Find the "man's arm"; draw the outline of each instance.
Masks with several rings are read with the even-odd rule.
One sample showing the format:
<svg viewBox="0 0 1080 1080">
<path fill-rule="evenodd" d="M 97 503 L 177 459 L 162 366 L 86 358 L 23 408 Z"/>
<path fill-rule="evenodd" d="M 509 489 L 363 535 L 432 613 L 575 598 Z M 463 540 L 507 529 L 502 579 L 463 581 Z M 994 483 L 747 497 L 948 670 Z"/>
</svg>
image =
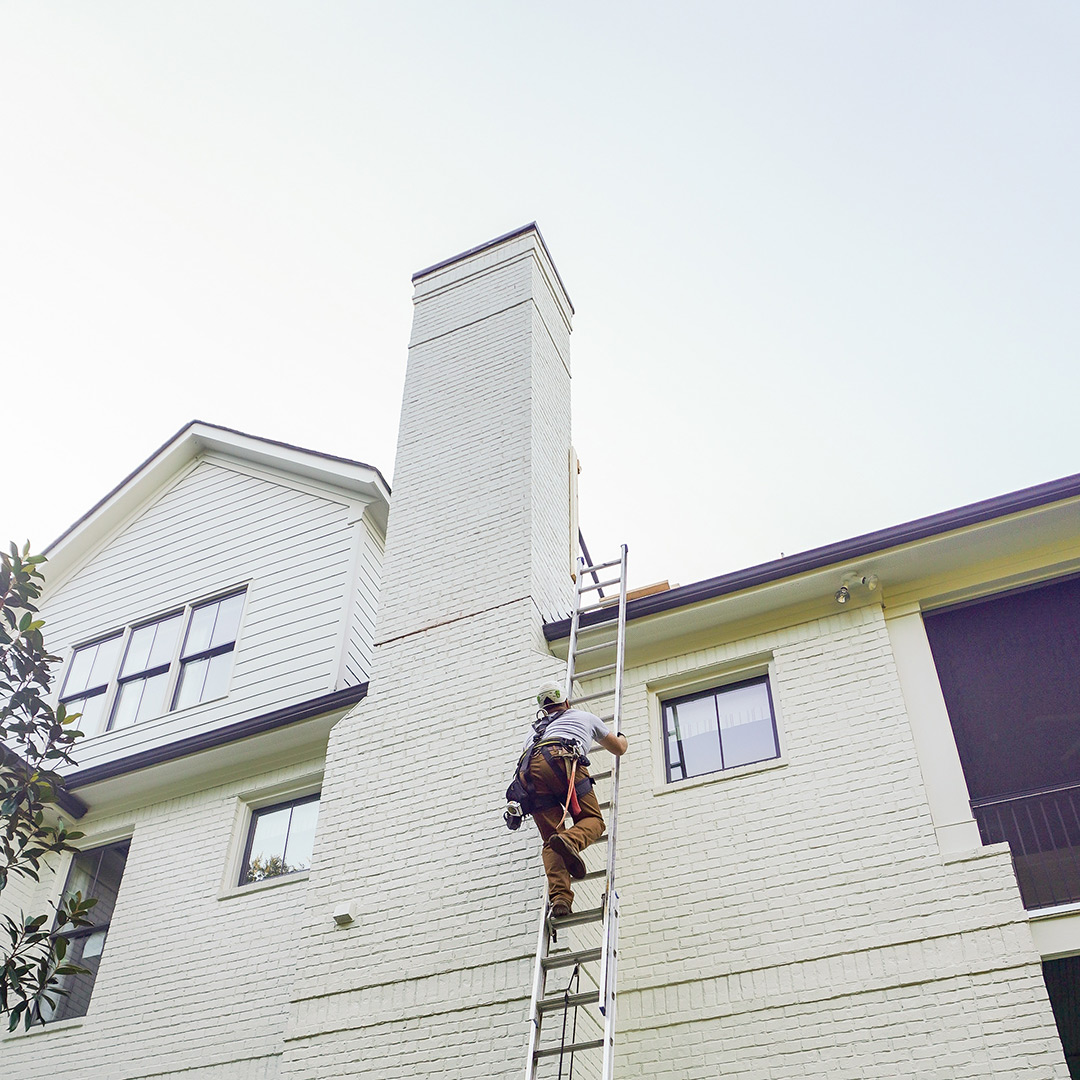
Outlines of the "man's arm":
<svg viewBox="0 0 1080 1080">
<path fill-rule="evenodd" d="M 610 733 L 606 735 L 598 737 L 596 741 L 601 746 L 609 751 L 616 756 L 621 756 L 626 752 L 628 745 L 626 737 L 621 734 L 614 734 Z"/>
</svg>

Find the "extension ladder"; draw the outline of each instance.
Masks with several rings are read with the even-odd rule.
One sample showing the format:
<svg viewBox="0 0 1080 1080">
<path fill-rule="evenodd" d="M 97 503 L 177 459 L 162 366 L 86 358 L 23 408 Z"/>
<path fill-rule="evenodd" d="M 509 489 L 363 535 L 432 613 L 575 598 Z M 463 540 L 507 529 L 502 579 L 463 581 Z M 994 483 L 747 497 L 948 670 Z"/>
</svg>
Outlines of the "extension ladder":
<svg viewBox="0 0 1080 1080">
<path fill-rule="evenodd" d="M 606 820 L 606 868 L 591 870 L 575 887 L 581 886 L 574 903 L 581 909 L 559 919 L 550 916 L 546 893 L 539 925 L 530 1012 L 530 1034 L 525 1079 L 534 1080 L 549 1076 L 572 1080 L 576 1056 L 580 1054 L 579 1075 L 612 1080 L 619 906 L 615 879 L 620 757 L 613 757 L 610 771 L 590 771 L 595 781 L 609 784 L 610 796 L 605 799 L 597 792 Z M 584 706 L 601 717 L 613 733 L 620 731 L 626 613 L 626 577 L 627 547 L 623 544 L 619 559 L 592 565 L 580 560 L 566 671 L 566 693 L 573 706 Z M 570 974 L 565 986 L 549 987 L 559 973 Z M 617 604 L 603 593 L 608 586 L 618 590 Z M 589 907 L 579 906 L 590 891 L 594 894 Z M 573 694 L 575 681 L 588 692 Z M 571 946 L 557 944 L 560 932 Z M 582 685 L 595 680 L 603 680 L 598 687 Z M 593 748 L 593 758 L 605 751 Z M 589 851 L 602 850 L 599 841 Z M 601 581 L 601 571 L 611 576 Z M 579 1036 L 579 1024 L 587 1030 Z"/>
</svg>

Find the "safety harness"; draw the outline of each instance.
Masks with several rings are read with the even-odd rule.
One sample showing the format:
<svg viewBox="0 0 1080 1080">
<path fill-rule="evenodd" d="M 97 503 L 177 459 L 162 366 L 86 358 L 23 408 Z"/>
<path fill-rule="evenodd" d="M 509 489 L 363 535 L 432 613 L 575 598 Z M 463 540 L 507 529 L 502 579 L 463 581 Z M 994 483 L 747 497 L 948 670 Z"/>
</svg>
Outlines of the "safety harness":
<svg viewBox="0 0 1080 1080">
<path fill-rule="evenodd" d="M 541 713 L 533 726 L 537 737 L 521 756 L 506 795 L 509 804 L 519 804 L 522 814 L 530 815 L 562 805 L 564 816 L 568 809 L 576 816 L 580 811 L 580 800 L 592 790 L 594 782 L 589 776 L 576 777 L 578 764 L 586 766 L 590 763 L 582 755 L 578 744 L 572 740 L 557 738 L 545 738 L 544 733 L 552 718 Z M 555 761 L 570 762 L 567 781 L 567 793 L 565 801 L 557 796 L 536 793 L 529 779 L 529 768 L 533 754 L 538 751 L 556 774 L 560 771 Z M 508 827 L 516 828 L 507 820 Z"/>
</svg>

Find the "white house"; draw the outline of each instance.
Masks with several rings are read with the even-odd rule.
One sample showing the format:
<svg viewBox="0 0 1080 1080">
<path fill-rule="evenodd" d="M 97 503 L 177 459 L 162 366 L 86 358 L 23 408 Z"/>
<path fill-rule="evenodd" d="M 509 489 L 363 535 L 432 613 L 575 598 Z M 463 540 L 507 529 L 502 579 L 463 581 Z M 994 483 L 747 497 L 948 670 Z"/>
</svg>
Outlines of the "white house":
<svg viewBox="0 0 1080 1080">
<path fill-rule="evenodd" d="M 95 972 L 44 1026 L 0 1041 L 5 1072 L 102 1080 L 335 1080 L 348 1077 L 516 1077 L 524 1072 L 532 957 L 542 886 L 535 833 L 502 829 L 501 802 L 539 679 L 560 672 L 567 645 L 575 514 L 571 493 L 569 299 L 537 228 L 530 225 L 415 275 L 415 313 L 389 522 L 387 488 L 376 469 L 198 423 L 183 430 L 53 545 L 44 607 L 50 646 L 66 658 L 60 695 L 81 707 L 91 730 L 69 784 L 84 808 L 85 851 L 23 902 L 43 903 L 69 880 L 95 881 L 107 919 L 79 947 Z M 1070 478 L 688 586 L 629 602 L 620 831 L 621 923 L 616 1076 L 668 1078 L 1069 1077 L 1064 1053 L 1076 1054 L 1080 943 L 1080 750 L 1076 574 L 1080 569 L 1080 477 Z"/>
</svg>

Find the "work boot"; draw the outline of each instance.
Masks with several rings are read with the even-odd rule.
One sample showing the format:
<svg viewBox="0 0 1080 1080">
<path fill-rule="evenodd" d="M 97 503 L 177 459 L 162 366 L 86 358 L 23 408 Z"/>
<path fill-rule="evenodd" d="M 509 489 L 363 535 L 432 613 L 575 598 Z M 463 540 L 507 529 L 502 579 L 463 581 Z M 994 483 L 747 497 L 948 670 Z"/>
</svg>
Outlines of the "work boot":
<svg viewBox="0 0 1080 1080">
<path fill-rule="evenodd" d="M 587 868 L 581 857 L 562 833 L 555 833 L 549 839 L 548 844 L 555 852 L 561 856 L 571 877 L 575 879 L 581 879 L 586 876 Z"/>
<path fill-rule="evenodd" d="M 550 914 L 552 918 L 562 918 L 571 914 L 571 907 L 564 902 L 560 902 L 551 904 Z"/>
</svg>

